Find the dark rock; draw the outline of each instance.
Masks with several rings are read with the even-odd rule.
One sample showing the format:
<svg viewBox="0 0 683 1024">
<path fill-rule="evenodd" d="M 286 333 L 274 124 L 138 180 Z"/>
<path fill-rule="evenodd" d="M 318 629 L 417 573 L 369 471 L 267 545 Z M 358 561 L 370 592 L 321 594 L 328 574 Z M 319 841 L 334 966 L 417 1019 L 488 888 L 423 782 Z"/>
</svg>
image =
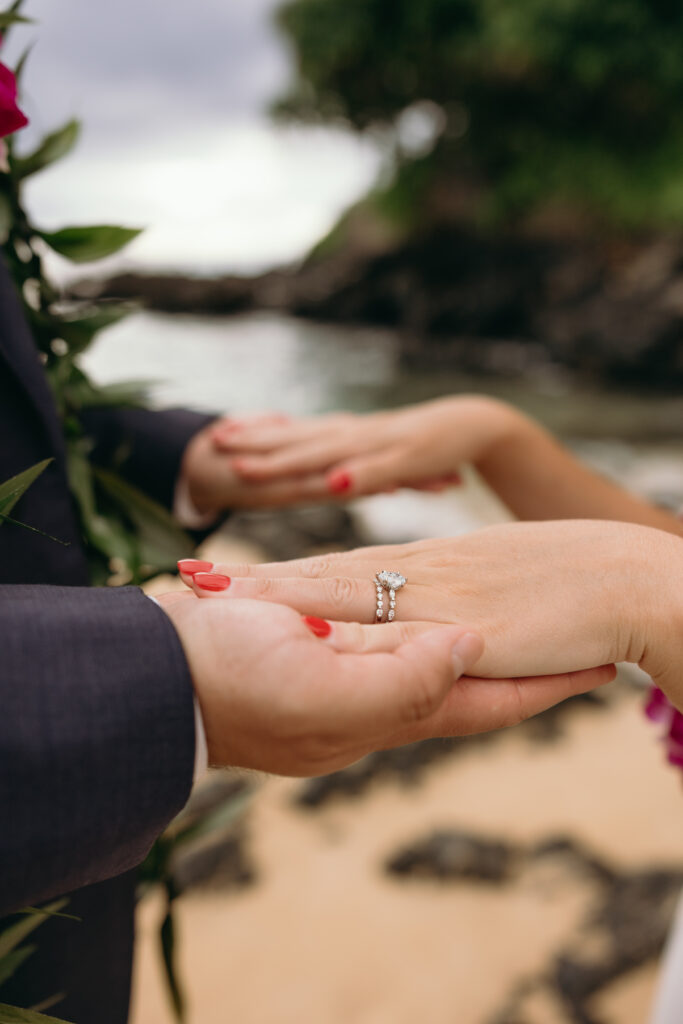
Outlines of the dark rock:
<svg viewBox="0 0 683 1024">
<path fill-rule="evenodd" d="M 246 853 L 246 836 L 241 828 L 236 834 L 225 837 L 206 846 L 195 849 L 178 851 L 173 860 L 172 871 L 177 893 L 181 894 L 193 889 L 215 889 L 242 888 L 255 882 L 258 876 Z"/>
<path fill-rule="evenodd" d="M 195 789 L 186 808 L 171 826 L 163 841 L 168 841 L 173 845 L 168 868 L 177 894 L 199 888 L 241 888 L 255 881 L 257 874 L 248 854 L 248 832 L 244 813 L 248 799 L 253 790 L 252 784 L 243 778 L 229 773 L 212 773 L 204 783 Z"/>
<path fill-rule="evenodd" d="M 69 291 L 71 297 L 79 299 L 105 299 L 141 301 L 148 308 L 171 313 L 183 313 L 223 315 L 246 311 L 253 307 L 252 284 L 246 279 L 230 276 L 213 279 L 203 279 L 177 275 L 127 273 L 118 275 L 101 282 L 85 281 L 72 285 Z"/>
<path fill-rule="evenodd" d="M 561 952 L 555 960 L 553 973 L 555 985 L 568 1005 L 574 1012 L 578 1021 L 586 1019 L 585 1004 L 589 997 L 613 981 L 637 967 L 657 957 L 663 948 L 683 882 L 683 870 L 655 868 L 639 872 L 617 875 L 606 885 L 603 897 L 575 941 L 576 951 Z M 581 949 L 585 946 L 604 949 L 601 955 L 586 956 Z"/>
<path fill-rule="evenodd" d="M 425 840 L 412 844 L 392 857 L 386 864 L 386 869 L 389 874 L 444 880 L 466 879 L 492 883 L 501 883 L 510 879 L 517 857 L 517 850 L 509 843 L 484 839 L 460 830 L 437 831 Z"/>
<path fill-rule="evenodd" d="M 332 798 L 360 796 L 378 778 L 390 778 L 404 785 L 414 785 L 419 781 L 424 770 L 435 761 L 463 753 L 473 747 L 495 742 L 501 734 L 496 732 L 448 739 L 434 739 L 373 753 L 346 769 L 324 776 L 307 780 L 301 786 L 295 798 L 297 805 L 314 810 Z M 580 707 L 602 709 L 608 706 L 610 699 L 605 694 L 591 693 L 578 696 L 553 707 L 517 727 L 517 731 L 530 742 L 551 742 L 562 734 L 565 716 Z"/>
<path fill-rule="evenodd" d="M 347 550 L 367 544 L 367 539 L 362 533 L 353 517 L 346 509 L 332 505 L 322 505 L 296 508 L 233 513 L 223 530 L 229 535 L 248 540 L 263 547 L 272 561 L 287 560 L 308 556 L 314 552 Z"/>
<path fill-rule="evenodd" d="M 351 242 L 345 247 L 319 251 L 300 267 L 275 271 L 253 279 L 228 276 L 204 280 L 179 276 L 123 274 L 103 282 L 84 281 L 70 288 L 70 297 L 139 299 L 150 308 L 171 312 L 222 314 L 265 308 L 330 322 L 388 326 L 399 330 L 408 360 L 492 372 L 518 373 L 540 361 L 568 368 L 585 378 L 674 389 L 683 382 L 683 241 L 676 236 L 627 239 L 533 233 L 529 230 L 486 233 L 464 222 L 447 222 L 425 227 L 421 233 L 374 250 Z M 514 358 L 503 354 L 508 345 L 514 346 Z"/>
<path fill-rule="evenodd" d="M 523 867 L 525 859 L 551 855 L 563 857 L 574 877 L 584 878 L 593 888 L 593 907 L 576 933 L 569 937 L 563 949 L 537 974 L 517 982 L 500 1009 L 489 1019 L 488 1024 L 531 1024 L 525 1009 L 529 998 L 544 993 L 551 1004 L 562 1006 L 572 1024 L 607 1024 L 596 1015 L 592 1005 L 595 996 L 616 980 L 658 957 L 666 939 L 683 882 L 683 868 L 655 865 L 631 872 L 619 869 L 572 840 L 561 837 L 549 839 L 527 851 L 519 851 L 518 862 Z"/>
</svg>

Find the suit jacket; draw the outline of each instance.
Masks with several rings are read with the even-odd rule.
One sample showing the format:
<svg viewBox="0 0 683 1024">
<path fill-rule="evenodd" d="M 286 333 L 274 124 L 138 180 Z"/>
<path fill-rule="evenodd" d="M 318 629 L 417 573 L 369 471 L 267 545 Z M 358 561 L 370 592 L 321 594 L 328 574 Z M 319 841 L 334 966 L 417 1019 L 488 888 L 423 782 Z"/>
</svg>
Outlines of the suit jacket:
<svg viewBox="0 0 683 1024">
<path fill-rule="evenodd" d="M 16 505 L 12 516 L 69 543 L 68 547 L 5 522 L 0 528 L 0 915 L 71 891 L 68 911 L 81 917 L 81 923 L 54 918 L 35 932 L 37 951 L 2 992 L 2 1000 L 26 1007 L 65 992 L 50 1012 L 78 1024 L 123 1024 L 127 1018 L 133 933 L 134 871 L 156 837 L 183 806 L 191 786 L 194 752 L 193 692 L 187 664 L 178 637 L 166 615 L 136 588 L 89 589 L 86 560 L 66 476 L 62 435 L 48 387 L 14 287 L 4 267 L 0 265 L 0 482 L 48 456 L 55 460 Z M 96 409 L 87 415 L 87 430 L 96 440 L 96 457 L 104 464 L 124 439 L 130 452 L 123 473 L 154 497 L 170 505 L 183 448 L 208 418 L 183 411 L 158 413 L 136 410 Z"/>
</svg>

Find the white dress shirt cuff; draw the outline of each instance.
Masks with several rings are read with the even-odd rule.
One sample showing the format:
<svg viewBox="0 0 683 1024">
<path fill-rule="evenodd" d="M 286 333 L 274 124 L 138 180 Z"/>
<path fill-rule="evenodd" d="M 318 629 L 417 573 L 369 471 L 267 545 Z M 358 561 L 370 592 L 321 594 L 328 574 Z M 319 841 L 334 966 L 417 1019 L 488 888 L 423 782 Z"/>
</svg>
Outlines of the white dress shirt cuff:
<svg viewBox="0 0 683 1024">
<path fill-rule="evenodd" d="M 181 527 L 191 530 L 203 530 L 208 529 L 217 521 L 218 517 L 215 512 L 203 513 L 198 510 L 192 501 L 189 487 L 186 477 L 181 473 L 178 478 L 174 492 L 173 513 L 174 517 Z"/>
</svg>

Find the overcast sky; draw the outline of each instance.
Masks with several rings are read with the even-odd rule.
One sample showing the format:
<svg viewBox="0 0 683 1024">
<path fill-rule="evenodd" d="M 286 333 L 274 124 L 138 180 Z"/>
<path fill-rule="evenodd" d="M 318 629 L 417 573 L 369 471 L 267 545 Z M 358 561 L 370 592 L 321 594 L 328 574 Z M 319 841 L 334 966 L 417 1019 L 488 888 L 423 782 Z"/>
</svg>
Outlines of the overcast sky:
<svg viewBox="0 0 683 1024">
<path fill-rule="evenodd" d="M 273 26 L 272 13 L 280 0 L 28 0 L 24 9 L 38 24 L 14 29 L 2 56 L 10 66 L 27 43 L 34 43 L 25 79 L 23 105 L 32 122 L 23 142 L 27 144 L 75 115 L 84 121 L 84 132 L 76 154 L 35 179 L 28 194 L 31 210 L 42 225 L 52 228 L 68 223 L 124 221 L 148 230 L 127 252 L 130 263 L 203 271 L 258 269 L 301 256 L 348 204 L 365 191 L 377 173 L 379 157 L 371 145 L 344 133 L 272 125 L 266 113 L 267 105 L 284 90 L 292 74 L 292 56 Z"/>
</svg>

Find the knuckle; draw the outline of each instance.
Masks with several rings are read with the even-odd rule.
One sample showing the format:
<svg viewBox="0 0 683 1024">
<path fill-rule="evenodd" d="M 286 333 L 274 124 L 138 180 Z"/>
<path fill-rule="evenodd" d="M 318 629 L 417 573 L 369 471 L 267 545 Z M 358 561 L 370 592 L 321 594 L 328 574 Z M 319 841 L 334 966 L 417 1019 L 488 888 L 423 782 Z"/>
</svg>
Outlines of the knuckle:
<svg viewBox="0 0 683 1024">
<path fill-rule="evenodd" d="M 411 674 L 409 681 L 408 717 L 410 721 L 422 721 L 427 718 L 439 708 L 441 701 L 441 693 L 434 676 L 417 667 Z"/>
<path fill-rule="evenodd" d="M 306 560 L 303 564 L 305 575 L 317 578 L 329 576 L 332 572 L 332 557 L 327 556 L 315 556 Z"/>
<path fill-rule="evenodd" d="M 278 596 L 277 586 L 278 581 L 268 577 L 256 580 L 255 596 L 266 599 L 275 598 Z"/>
<path fill-rule="evenodd" d="M 335 605 L 338 604 L 343 607 L 355 600 L 357 596 L 358 589 L 356 580 L 346 577 L 332 577 L 326 581 L 326 585 L 329 598 Z"/>
<path fill-rule="evenodd" d="M 247 563 L 239 564 L 226 564 L 218 563 L 213 566 L 213 571 L 222 574 L 237 578 L 247 578 L 253 576 L 253 566 Z"/>
</svg>

